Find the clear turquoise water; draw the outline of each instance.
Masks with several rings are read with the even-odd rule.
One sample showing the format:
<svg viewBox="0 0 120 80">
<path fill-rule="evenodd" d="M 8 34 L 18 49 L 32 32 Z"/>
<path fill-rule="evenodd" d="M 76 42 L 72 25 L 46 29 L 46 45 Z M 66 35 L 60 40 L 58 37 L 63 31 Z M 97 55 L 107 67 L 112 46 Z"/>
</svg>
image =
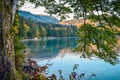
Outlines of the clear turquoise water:
<svg viewBox="0 0 120 80">
<path fill-rule="evenodd" d="M 77 39 L 75 38 L 57 38 L 53 39 L 43 39 L 36 41 L 26 41 L 24 42 L 27 46 L 30 51 L 30 53 L 29 57 L 37 61 L 40 66 L 44 65 L 48 63 L 52 63 L 52 66 L 49 66 L 48 70 L 46 71 L 50 74 L 47 75 L 54 74 L 58 75 L 58 70 L 62 70 L 62 73 L 65 80 L 68 80 L 68 76 L 72 71 L 74 63 L 75 64 L 79 64 L 77 71 L 78 74 L 86 72 L 85 73 L 85 77 L 81 80 L 88 80 L 88 77 L 92 74 L 96 74 L 96 77 L 93 77 L 92 80 L 120 80 L 120 63 L 118 63 L 115 65 L 113 65 L 109 63 L 104 61 L 104 60 L 94 57 L 91 58 L 93 59 L 80 58 L 80 54 L 82 53 L 73 53 L 71 50 L 77 46 Z"/>
</svg>

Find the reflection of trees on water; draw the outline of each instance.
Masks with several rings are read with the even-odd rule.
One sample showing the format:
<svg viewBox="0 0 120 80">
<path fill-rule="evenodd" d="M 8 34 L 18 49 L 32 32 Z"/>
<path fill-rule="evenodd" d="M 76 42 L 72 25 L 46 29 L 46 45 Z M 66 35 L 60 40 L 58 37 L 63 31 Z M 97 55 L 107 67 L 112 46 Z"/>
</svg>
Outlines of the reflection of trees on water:
<svg viewBox="0 0 120 80">
<path fill-rule="evenodd" d="M 72 49 L 76 47 L 77 45 L 77 39 L 75 38 L 57 38 L 53 39 L 46 39 L 45 41 L 45 39 L 37 41 L 30 41 L 24 42 L 30 50 L 30 54 L 29 57 L 44 58 L 49 58 L 57 56 L 58 54 L 61 50 L 61 49 L 68 48 Z"/>
<path fill-rule="evenodd" d="M 30 54 L 29 57 L 34 58 L 48 58 L 46 59 L 50 58 L 53 58 L 57 56 L 57 57 L 64 56 L 65 53 L 72 53 L 71 49 L 74 49 L 77 45 L 77 39 L 75 38 L 56 38 L 54 39 L 42 39 L 38 41 L 30 41 L 24 42 L 30 50 Z M 96 56 L 102 59 L 106 62 L 108 62 L 112 64 L 115 64 L 119 62 L 117 61 L 119 61 L 117 57 L 118 57 L 118 54 L 115 54 L 111 52 L 109 54 L 107 53 L 93 52 L 95 53 L 80 53 L 81 55 L 81 57 L 88 58 L 92 56 Z"/>
</svg>

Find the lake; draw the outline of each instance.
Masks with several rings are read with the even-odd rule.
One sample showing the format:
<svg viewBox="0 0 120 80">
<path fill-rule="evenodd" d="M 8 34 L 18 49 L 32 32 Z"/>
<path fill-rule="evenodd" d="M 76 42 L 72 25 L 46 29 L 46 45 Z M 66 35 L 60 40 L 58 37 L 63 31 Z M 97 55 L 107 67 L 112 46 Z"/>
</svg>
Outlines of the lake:
<svg viewBox="0 0 120 80">
<path fill-rule="evenodd" d="M 109 62 L 105 62 L 105 61 L 97 57 L 93 57 L 88 59 L 89 58 L 84 58 L 80 57 L 82 53 L 77 53 L 72 51 L 77 45 L 77 38 L 42 38 L 44 39 L 36 40 L 27 40 L 23 42 L 27 47 L 29 49 L 30 53 L 28 57 L 32 58 L 33 59 L 38 62 L 39 65 L 42 66 L 48 63 L 52 65 L 47 69 L 48 75 L 55 73 L 58 77 L 59 75 L 57 74 L 59 74 L 58 70 L 62 70 L 63 79 L 68 80 L 69 76 L 69 75 L 73 70 L 74 63 L 79 65 L 76 71 L 78 72 L 76 73 L 82 74 L 80 73 L 85 73 L 85 77 L 81 80 L 88 80 L 91 74 L 95 74 L 96 76 L 97 77 L 93 77 L 92 80 L 120 80 L 120 63 L 118 63 L 114 65 L 110 64 Z M 120 59 L 119 56 L 118 58 Z"/>
</svg>

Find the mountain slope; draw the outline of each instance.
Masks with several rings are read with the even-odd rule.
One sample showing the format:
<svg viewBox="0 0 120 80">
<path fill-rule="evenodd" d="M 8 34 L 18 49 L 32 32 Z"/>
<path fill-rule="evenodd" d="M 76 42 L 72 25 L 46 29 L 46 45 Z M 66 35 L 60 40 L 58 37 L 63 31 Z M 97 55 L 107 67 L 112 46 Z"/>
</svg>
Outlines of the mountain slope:
<svg viewBox="0 0 120 80">
<path fill-rule="evenodd" d="M 51 23 L 58 24 L 59 22 L 59 20 L 58 20 L 54 17 L 49 16 L 45 15 L 36 15 L 26 11 L 23 11 L 19 10 L 18 13 L 19 15 L 27 19 L 30 19 L 36 22 L 40 22 Z"/>
<path fill-rule="evenodd" d="M 20 33 L 19 35 L 24 38 L 34 38 L 39 37 L 37 38 L 42 37 L 76 37 L 77 35 L 77 28 L 73 25 L 67 25 L 59 24 L 59 21 L 55 18 L 48 16 L 43 16 L 35 15 L 29 12 L 23 11 L 18 11 L 20 24 L 21 24 L 20 27 Z M 26 33 L 26 27 L 28 31 Z M 26 26 L 27 24 L 27 28 Z"/>
<path fill-rule="evenodd" d="M 84 24 L 84 20 L 82 19 L 71 19 L 73 20 L 69 20 L 60 22 L 60 24 L 67 25 L 75 25 L 77 28 L 82 27 L 80 26 Z M 100 25 L 96 22 L 92 22 L 92 21 L 88 19 L 87 18 L 86 23 L 96 26 L 94 25 Z"/>
<path fill-rule="evenodd" d="M 60 24 L 69 25 L 76 25 L 74 26 L 79 27 L 84 23 L 83 19 L 71 19 L 73 20 L 69 20 L 60 22 Z"/>
</svg>

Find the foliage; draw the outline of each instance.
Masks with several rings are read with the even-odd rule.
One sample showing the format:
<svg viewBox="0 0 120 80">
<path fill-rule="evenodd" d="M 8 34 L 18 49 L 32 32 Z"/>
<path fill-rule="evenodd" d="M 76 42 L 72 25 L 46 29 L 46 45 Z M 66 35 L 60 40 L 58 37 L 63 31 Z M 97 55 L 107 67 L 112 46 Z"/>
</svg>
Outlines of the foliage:
<svg viewBox="0 0 120 80">
<path fill-rule="evenodd" d="M 42 25 L 41 27 L 41 31 L 39 32 L 43 32 L 39 35 L 42 37 L 45 37 L 46 35 L 46 30 Z"/>
<path fill-rule="evenodd" d="M 15 56 L 14 54 L 15 58 L 15 66 L 17 70 L 17 73 L 16 73 L 19 77 L 21 80 L 23 77 L 22 66 L 24 62 L 25 56 L 22 52 L 23 49 L 25 49 L 25 44 L 24 46 L 21 42 L 22 38 L 19 36 L 17 35 L 21 32 L 19 31 L 20 29 L 20 25 L 19 18 L 18 14 L 16 14 L 15 19 L 13 26 L 13 28 L 11 30 L 13 31 L 14 39 L 14 44 Z M 24 73 L 24 75 L 25 75 L 25 74 Z"/>
<path fill-rule="evenodd" d="M 14 46 L 15 52 L 16 54 L 14 55 L 17 55 L 21 53 L 21 49 L 22 51 L 25 47 L 21 42 L 22 38 L 17 35 L 20 33 L 20 29 L 18 28 L 20 28 L 20 24 L 18 15 L 17 13 L 15 19 L 12 30 L 14 33 L 13 32 L 14 38 Z"/>
<path fill-rule="evenodd" d="M 32 21 L 34 20 L 29 19 L 25 19 L 25 18 L 20 16 L 20 19 L 19 20 L 21 25 L 20 26 L 20 31 L 19 36 L 23 37 L 24 38 L 33 38 L 38 37 L 36 38 L 43 37 L 47 37 L 45 36 L 50 37 L 76 37 L 77 35 L 77 28 L 73 25 L 67 26 L 69 25 L 64 25 L 51 23 L 37 22 Z M 28 25 L 29 29 L 28 27 L 29 30 L 28 31 L 24 31 L 24 27 L 23 23 L 27 23 L 25 24 Z"/>
<path fill-rule="evenodd" d="M 116 57 L 117 55 L 116 49 L 115 51 L 114 47 L 116 47 L 117 42 L 120 31 L 119 32 L 120 24 L 120 0 L 58 0 L 60 1 L 54 0 L 46 0 L 42 1 L 34 0 L 27 0 L 29 1 L 36 4 L 36 6 L 40 6 L 39 5 L 43 6 L 47 9 L 46 12 L 50 14 L 58 14 L 56 15 L 63 17 L 67 17 L 62 15 L 66 15 L 69 13 L 74 13 L 74 17 L 78 19 L 83 18 L 84 22 L 84 26 L 83 24 L 80 30 L 79 28 L 78 36 L 79 34 L 80 39 L 78 42 L 78 48 L 75 49 L 84 53 L 88 53 L 87 54 L 83 54 L 85 57 L 85 55 L 89 57 L 90 56 L 94 53 L 94 55 L 96 55 L 103 59 L 105 59 L 105 61 L 108 61 L 112 63 L 113 64 L 119 61 L 118 60 Z M 95 25 L 87 24 L 86 21 L 86 19 L 88 19 L 95 23 L 98 23 Z M 94 51 L 93 44 L 96 49 Z M 107 55 L 107 57 L 104 57 L 104 55 Z M 113 61 L 114 59 L 115 61 L 115 62 Z"/>
<path fill-rule="evenodd" d="M 27 33 L 28 33 L 30 28 L 26 23 L 20 16 L 19 18 L 20 24 L 19 28 L 19 32 L 18 36 L 26 38 L 27 37 Z"/>
<path fill-rule="evenodd" d="M 89 77 L 86 77 L 86 72 L 85 73 L 80 73 L 79 75 L 77 71 L 78 66 L 80 66 L 78 64 L 74 64 L 74 66 L 73 66 L 73 71 L 69 74 L 69 77 L 67 77 L 68 78 L 68 80 L 92 80 L 95 77 L 97 76 L 95 74 L 92 74 Z M 58 79 L 58 80 L 66 80 L 64 79 L 64 75 L 62 74 L 62 70 L 58 70 L 59 71 L 59 78 L 57 78 L 55 74 L 52 74 L 51 76 L 47 77 L 47 80 L 57 80 Z M 85 78 L 86 77 L 86 78 Z"/>
<path fill-rule="evenodd" d="M 105 29 L 102 27 L 97 26 L 93 27 L 93 26 L 89 24 L 86 24 L 82 25 L 80 29 L 78 31 L 78 35 L 80 38 L 78 42 L 79 43 L 77 48 L 75 49 L 78 51 L 80 51 L 87 54 L 83 54 L 83 57 L 89 57 L 93 55 L 94 54 L 98 56 L 100 58 L 104 59 L 104 60 L 113 64 L 117 63 L 118 62 L 117 55 L 119 54 L 116 54 L 114 49 L 116 45 L 117 41 L 117 38 L 113 35 L 115 35 L 115 31 L 110 29 L 111 28 L 106 27 L 106 29 Z"/>
</svg>

